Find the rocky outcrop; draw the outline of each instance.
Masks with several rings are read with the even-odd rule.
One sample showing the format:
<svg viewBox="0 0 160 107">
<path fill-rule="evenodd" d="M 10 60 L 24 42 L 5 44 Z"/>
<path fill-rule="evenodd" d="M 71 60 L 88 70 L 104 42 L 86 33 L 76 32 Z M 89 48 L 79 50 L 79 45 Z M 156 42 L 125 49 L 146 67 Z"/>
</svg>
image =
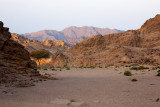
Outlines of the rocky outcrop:
<svg viewBox="0 0 160 107">
<path fill-rule="evenodd" d="M 61 52 L 59 51 L 56 52 L 56 53 L 49 58 L 45 59 L 44 58 L 39 61 L 38 61 L 34 59 L 32 60 L 35 60 L 39 66 L 46 67 L 50 67 L 55 66 L 53 67 L 63 66 L 67 66 L 68 62 L 69 62 L 69 58 Z M 39 64 L 40 62 L 40 66 Z"/>
<path fill-rule="evenodd" d="M 11 37 L 11 35 L 8 28 L 3 27 L 3 24 L 0 20 L 0 84 L 7 83 L 11 83 L 23 80 L 25 80 L 29 79 L 33 76 L 37 76 L 41 75 L 37 72 L 37 64 L 33 61 L 30 59 L 28 51 L 23 48 L 25 47 L 16 42 L 10 39 Z"/>
<path fill-rule="evenodd" d="M 25 47 L 25 49 L 26 49 L 30 52 L 37 50 L 41 50 L 44 49 L 48 51 L 53 54 L 57 52 L 57 50 L 65 51 L 66 50 L 70 47 L 68 46 L 64 43 L 64 41 L 47 40 L 46 41 L 30 40 L 20 35 L 16 34 L 11 34 L 12 38 L 11 39 L 19 43 Z"/>
<path fill-rule="evenodd" d="M 51 65 L 52 64 L 54 66 L 66 66 L 68 62 L 68 57 L 67 57 L 63 54 L 60 52 L 56 52 L 52 57 Z"/>
</svg>

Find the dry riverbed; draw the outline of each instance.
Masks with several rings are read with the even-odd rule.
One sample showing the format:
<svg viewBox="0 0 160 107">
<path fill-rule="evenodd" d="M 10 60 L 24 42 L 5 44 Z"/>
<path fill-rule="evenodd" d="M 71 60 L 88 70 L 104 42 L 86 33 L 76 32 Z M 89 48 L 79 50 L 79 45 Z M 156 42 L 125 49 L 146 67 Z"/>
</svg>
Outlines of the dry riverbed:
<svg viewBox="0 0 160 107">
<path fill-rule="evenodd" d="M 41 74 L 55 77 L 59 80 L 50 80 L 36 83 L 37 86 L 20 88 L 21 87 L 0 87 L 0 107 L 159 107 L 160 103 L 159 99 L 160 97 L 159 91 L 160 89 L 160 77 L 155 75 L 157 74 L 157 70 L 153 70 L 151 66 L 149 69 L 139 70 L 138 71 L 134 70 L 130 70 L 129 67 L 121 66 L 119 67 L 95 68 L 72 68 L 67 70 L 58 68 L 57 71 L 52 70 L 48 68 L 47 70 L 42 69 L 40 70 Z M 127 70 L 132 72 L 132 76 L 125 76 L 123 72 Z M 137 81 L 131 81 L 134 77 Z"/>
</svg>

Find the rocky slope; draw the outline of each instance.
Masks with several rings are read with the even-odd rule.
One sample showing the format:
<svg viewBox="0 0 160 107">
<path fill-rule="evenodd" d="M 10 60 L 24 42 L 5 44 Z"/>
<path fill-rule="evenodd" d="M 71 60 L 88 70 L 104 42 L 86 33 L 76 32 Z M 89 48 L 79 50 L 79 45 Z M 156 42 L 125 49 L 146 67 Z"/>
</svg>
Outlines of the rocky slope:
<svg viewBox="0 0 160 107">
<path fill-rule="evenodd" d="M 78 66 L 92 66 L 90 65 L 97 66 L 120 65 L 128 63 L 149 64 L 160 64 L 159 54 L 160 52 L 160 15 L 158 15 L 154 18 L 150 19 L 138 30 L 132 30 L 124 32 L 125 33 L 114 34 L 104 35 L 106 36 L 98 35 L 94 36 L 85 40 L 71 48 L 68 54 L 72 60 L 69 64 L 71 65 Z"/>
<path fill-rule="evenodd" d="M 102 35 L 114 33 L 117 33 L 124 32 L 119 30 L 114 29 L 104 28 L 88 27 L 86 26 L 82 27 L 78 27 L 72 26 L 71 27 L 65 28 L 65 29 L 61 31 L 51 30 L 44 30 L 36 32 L 30 33 L 22 34 L 23 36 L 32 40 L 46 41 L 47 40 L 66 40 L 65 42 L 68 44 L 73 45 L 80 42 L 78 41 L 81 41 L 81 39 L 87 38 L 97 34 L 102 34 Z"/>
<path fill-rule="evenodd" d="M 9 28 L 3 27 L 3 24 L 0 20 L 0 84 L 18 85 L 23 86 L 28 86 L 33 85 L 33 82 L 30 81 L 32 77 L 32 80 L 34 80 L 36 76 L 40 76 L 40 75 L 37 71 L 37 64 L 33 61 L 30 59 L 28 51 L 24 49 L 24 47 L 18 43 L 10 39 L 11 37 L 11 35 L 9 31 Z"/>
<path fill-rule="evenodd" d="M 13 34 L 11 35 L 12 37 L 11 39 L 23 45 L 25 48 L 26 49 L 30 52 L 32 51 L 45 49 L 46 50 L 50 52 L 52 54 L 57 53 L 55 52 L 59 51 L 63 52 L 69 48 L 64 42 L 64 41 L 47 40 L 46 41 L 30 40 L 29 39 L 17 34 Z"/>
<path fill-rule="evenodd" d="M 53 57 L 50 57 L 49 59 L 41 61 L 44 63 L 40 66 L 93 66 L 109 66 L 114 65 L 135 64 L 160 64 L 160 58 L 159 60 L 160 54 L 160 15 L 155 16 L 155 17 L 150 19 L 144 23 L 140 29 L 136 30 L 130 30 L 122 33 L 112 34 L 105 35 L 103 36 L 99 34 L 88 38 L 83 40 L 83 41 L 70 48 L 59 50 L 61 51 L 57 50 L 53 53 Z M 49 45 L 49 42 L 45 43 Z"/>
</svg>

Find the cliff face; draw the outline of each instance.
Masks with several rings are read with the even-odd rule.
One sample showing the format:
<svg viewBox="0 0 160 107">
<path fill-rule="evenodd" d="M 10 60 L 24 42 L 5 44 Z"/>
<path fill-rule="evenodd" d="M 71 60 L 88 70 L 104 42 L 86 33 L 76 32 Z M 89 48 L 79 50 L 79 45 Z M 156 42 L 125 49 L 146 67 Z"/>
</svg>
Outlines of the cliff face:
<svg viewBox="0 0 160 107">
<path fill-rule="evenodd" d="M 32 76 L 37 76 L 40 74 L 37 71 L 37 67 L 36 63 L 30 60 L 29 54 L 27 50 L 25 50 L 23 46 L 16 42 L 10 39 L 11 37 L 11 35 L 8 28 L 3 27 L 3 24 L 0 20 L 0 83 L 11 83 L 16 82 L 20 80 L 26 80 L 26 79 L 31 77 Z"/>
</svg>

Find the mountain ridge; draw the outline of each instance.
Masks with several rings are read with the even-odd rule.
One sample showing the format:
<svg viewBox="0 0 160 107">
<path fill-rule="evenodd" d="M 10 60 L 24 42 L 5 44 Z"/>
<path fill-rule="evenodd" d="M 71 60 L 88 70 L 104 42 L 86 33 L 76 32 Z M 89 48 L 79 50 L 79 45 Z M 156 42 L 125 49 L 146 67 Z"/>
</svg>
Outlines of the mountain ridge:
<svg viewBox="0 0 160 107">
<path fill-rule="evenodd" d="M 23 36 L 32 40 L 46 41 L 47 40 L 66 40 L 70 39 L 81 38 L 85 37 L 86 38 L 94 35 L 99 34 L 105 35 L 106 34 L 116 33 L 125 32 L 120 30 L 115 29 L 103 28 L 94 27 L 90 26 L 83 26 L 81 27 L 71 26 L 69 27 L 68 27 L 60 31 L 54 30 L 42 30 L 35 32 L 22 34 L 22 36 Z"/>
</svg>

